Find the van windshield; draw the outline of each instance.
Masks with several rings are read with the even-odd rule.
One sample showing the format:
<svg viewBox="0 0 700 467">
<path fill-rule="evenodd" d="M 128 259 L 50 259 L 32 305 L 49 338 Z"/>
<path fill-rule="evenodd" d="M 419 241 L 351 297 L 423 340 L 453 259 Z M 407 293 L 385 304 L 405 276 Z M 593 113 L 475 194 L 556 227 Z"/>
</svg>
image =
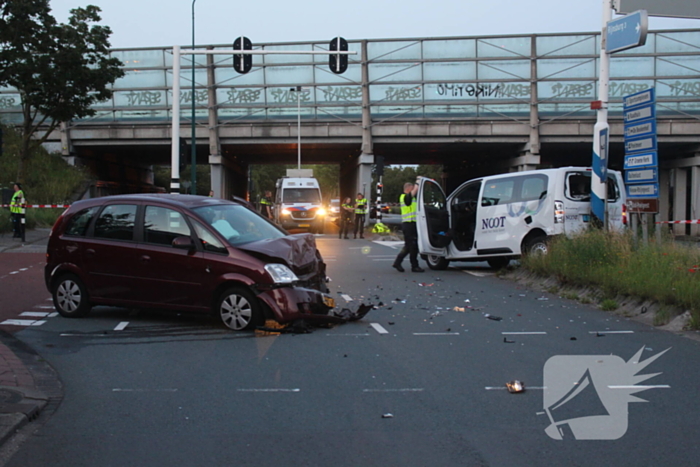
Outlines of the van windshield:
<svg viewBox="0 0 700 467">
<path fill-rule="evenodd" d="M 320 196 L 320 191 L 315 188 L 285 188 L 283 191 L 283 195 L 282 202 L 286 204 L 305 203 L 320 204 L 321 201 Z"/>
</svg>

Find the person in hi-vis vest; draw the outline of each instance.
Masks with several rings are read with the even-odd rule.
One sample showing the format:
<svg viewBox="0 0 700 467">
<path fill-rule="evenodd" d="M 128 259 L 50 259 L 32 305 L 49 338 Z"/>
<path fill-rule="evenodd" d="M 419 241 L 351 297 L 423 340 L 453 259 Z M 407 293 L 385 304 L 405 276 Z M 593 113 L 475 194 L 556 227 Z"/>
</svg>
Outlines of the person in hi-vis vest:
<svg viewBox="0 0 700 467">
<path fill-rule="evenodd" d="M 414 184 L 409 182 L 404 184 L 404 193 L 399 198 L 401 210 L 402 226 L 404 237 L 404 246 L 396 258 L 392 266 L 400 272 L 405 272 L 401 264 L 404 258 L 409 254 L 412 272 L 425 272 L 419 267 L 418 260 L 418 243 L 416 217 L 417 213 L 417 206 L 416 195 L 418 191 L 418 183 Z"/>
<path fill-rule="evenodd" d="M 358 232 L 362 240 L 364 237 L 364 228 L 365 218 L 367 211 L 367 199 L 365 199 L 362 193 L 358 193 L 356 198 L 355 205 L 355 217 L 354 238 L 357 238 Z"/>
</svg>

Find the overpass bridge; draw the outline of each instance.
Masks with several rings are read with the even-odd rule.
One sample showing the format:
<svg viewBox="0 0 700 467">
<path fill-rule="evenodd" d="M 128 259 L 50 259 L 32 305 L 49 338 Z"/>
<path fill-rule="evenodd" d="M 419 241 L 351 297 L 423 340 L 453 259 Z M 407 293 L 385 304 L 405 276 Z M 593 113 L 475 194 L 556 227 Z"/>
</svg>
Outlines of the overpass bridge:
<svg viewBox="0 0 700 467">
<path fill-rule="evenodd" d="M 88 164 L 101 179 L 152 182 L 152 166 L 170 164 L 172 101 L 177 97 L 181 105 L 180 136 L 190 141 L 193 103 L 198 164 L 211 165 L 212 186 L 218 196 L 247 195 L 247 167 L 252 164 L 291 164 L 297 162 L 297 118 L 301 119 L 302 163 L 338 163 L 342 193 L 352 194 L 371 186 L 371 168 L 376 154 L 384 156 L 387 164 L 443 164 L 448 190 L 467 178 L 491 173 L 567 165 L 590 165 L 595 114 L 589 103 L 597 99 L 600 33 L 555 34 L 365 40 L 349 40 L 349 50 L 357 51 L 344 75 L 330 72 L 326 55 L 253 55 L 253 70 L 241 76 L 233 68 L 231 55 L 183 55 L 179 97 L 172 96 L 173 61 L 172 48 L 113 49 L 110 54 L 123 62 L 126 75 L 113 84 L 114 98 L 95 106 L 95 117 L 65 123 L 49 138 L 65 157 Z M 610 167 L 620 169 L 623 161 L 622 96 L 652 87 L 656 88 L 662 220 L 694 219 L 700 216 L 700 30 L 650 31 L 646 45 L 614 55 L 611 60 L 609 118 L 611 128 Z M 19 95 L 11 89 L 0 89 L 0 119 L 9 124 L 20 120 Z M 328 41 L 260 44 L 253 48 L 268 51 L 327 51 Z M 197 46 L 200 50 L 232 49 L 228 44 Z"/>
</svg>

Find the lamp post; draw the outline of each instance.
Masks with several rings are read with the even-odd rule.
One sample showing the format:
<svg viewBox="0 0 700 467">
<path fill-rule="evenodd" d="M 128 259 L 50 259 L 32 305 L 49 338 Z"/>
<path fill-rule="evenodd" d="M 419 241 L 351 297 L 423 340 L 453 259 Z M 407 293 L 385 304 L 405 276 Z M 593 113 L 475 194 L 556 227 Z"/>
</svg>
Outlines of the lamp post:
<svg viewBox="0 0 700 467">
<path fill-rule="evenodd" d="M 192 58 L 192 93 L 191 98 L 192 102 L 191 113 L 191 190 L 191 194 L 196 194 L 196 136 L 195 105 L 196 101 L 195 96 L 195 56 L 193 53 Z M 192 46 L 193 52 L 195 47 L 195 4 L 196 0 L 192 0 Z"/>
</svg>

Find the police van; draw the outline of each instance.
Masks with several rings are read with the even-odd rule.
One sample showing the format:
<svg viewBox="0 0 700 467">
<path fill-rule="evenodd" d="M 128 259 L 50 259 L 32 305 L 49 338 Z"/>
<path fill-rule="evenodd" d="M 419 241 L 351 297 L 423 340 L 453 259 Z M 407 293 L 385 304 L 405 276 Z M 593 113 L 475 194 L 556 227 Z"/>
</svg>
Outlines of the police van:
<svg viewBox="0 0 700 467">
<path fill-rule="evenodd" d="M 276 186 L 274 217 L 277 223 L 285 229 L 297 229 L 306 230 L 313 233 L 323 233 L 326 211 L 322 204 L 321 190 L 317 179 L 310 176 L 294 177 L 288 177 L 277 179 Z M 308 175 L 303 168 L 301 175 Z"/>
<path fill-rule="evenodd" d="M 461 185 L 447 197 L 438 183 L 431 179 L 420 177 L 417 198 L 417 224 L 419 251 L 431 269 L 445 269 L 451 261 L 487 261 L 492 268 L 505 267 L 511 259 L 519 258 L 523 254 L 538 252 L 546 253 L 548 239 L 558 235 L 572 235 L 584 229 L 590 224 L 592 216 L 590 198 L 592 169 L 584 167 L 565 167 L 489 176 L 468 181 Z M 627 225 L 626 201 L 623 179 L 621 172 L 609 170 L 607 177 L 608 226 L 619 231 Z"/>
</svg>

